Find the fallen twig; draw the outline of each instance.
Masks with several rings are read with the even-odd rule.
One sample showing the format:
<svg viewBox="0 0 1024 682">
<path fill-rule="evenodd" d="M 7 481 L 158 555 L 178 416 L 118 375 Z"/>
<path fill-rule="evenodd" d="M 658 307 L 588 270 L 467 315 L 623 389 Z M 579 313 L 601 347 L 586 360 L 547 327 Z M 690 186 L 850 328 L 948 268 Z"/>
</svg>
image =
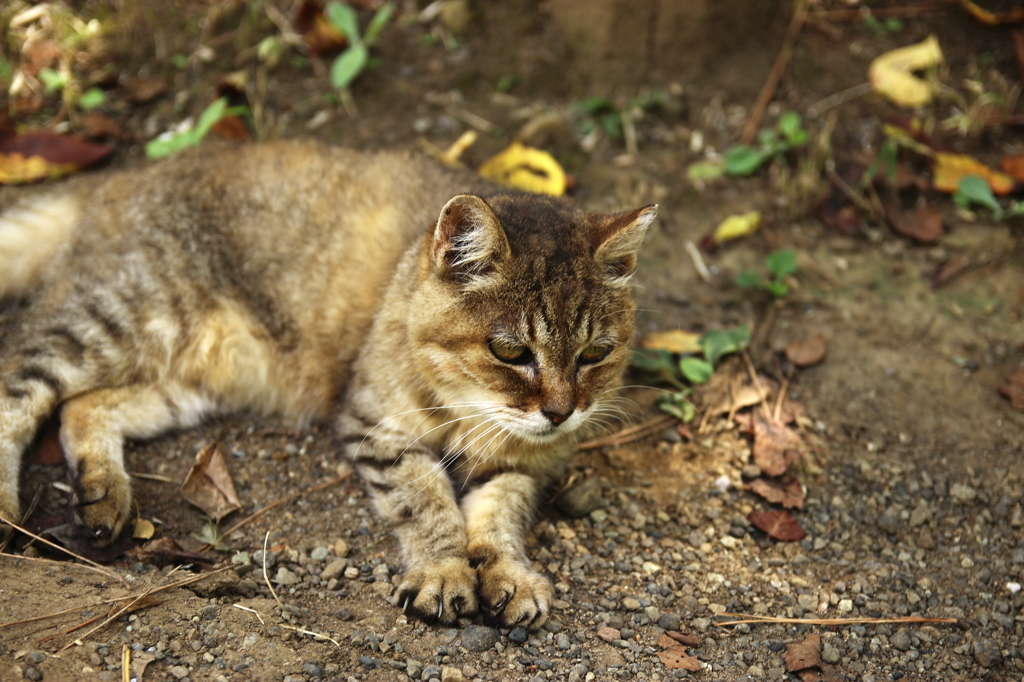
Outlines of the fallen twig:
<svg viewBox="0 0 1024 682">
<path fill-rule="evenodd" d="M 282 614 L 285 610 L 284 606 L 273 587 L 269 579 L 267 572 L 267 562 L 269 531 L 266 532 L 263 548 L 262 565 L 262 571 L 265 582 L 274 598 L 282 609 Z"/>
<path fill-rule="evenodd" d="M 29 531 L 20 525 L 9 522 L 12 527 L 37 541 L 63 552 L 91 566 L 96 570 L 125 584 L 127 583 L 120 575 L 108 570 L 98 563 L 88 559 L 56 543 L 50 541 Z M 13 555 L 3 554 L 6 556 L 15 556 Z"/>
<path fill-rule="evenodd" d="M 264 621 L 258 612 L 254 609 L 247 607 L 241 605 L 236 603 L 237 604 L 233 604 L 234 607 L 244 611 L 249 612 L 253 614 L 257 617 L 261 624 L 261 625 L 265 625 Z"/>
<path fill-rule="evenodd" d="M 956 624 L 958 620 L 953 618 L 904 617 L 888 618 L 826 618 L 820 619 L 788 618 L 724 612 L 716 615 L 721 616 L 738 618 L 742 620 L 723 621 L 715 622 L 716 626 L 720 627 L 744 624 L 769 623 L 792 624 L 827 625 L 882 624 L 909 623 L 937 623 Z"/>
<path fill-rule="evenodd" d="M 754 140 L 761 122 L 764 112 L 775 93 L 793 51 L 793 47 L 803 25 L 807 15 L 809 0 L 797 0 L 787 34 L 767 80 L 759 94 L 744 128 L 741 138 L 743 143 L 750 144 Z"/>
<path fill-rule="evenodd" d="M 582 451 L 602 447 L 620 445 L 656 433 L 674 422 L 678 421 L 675 417 L 668 415 L 662 415 L 637 425 L 623 429 L 614 434 L 592 439 L 579 444 L 577 449 Z"/>
</svg>

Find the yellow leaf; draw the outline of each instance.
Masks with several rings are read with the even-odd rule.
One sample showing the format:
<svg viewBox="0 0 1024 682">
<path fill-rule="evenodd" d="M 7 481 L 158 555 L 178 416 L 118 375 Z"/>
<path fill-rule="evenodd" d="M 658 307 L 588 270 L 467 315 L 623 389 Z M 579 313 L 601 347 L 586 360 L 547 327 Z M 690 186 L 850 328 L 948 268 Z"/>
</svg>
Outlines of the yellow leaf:
<svg viewBox="0 0 1024 682">
<path fill-rule="evenodd" d="M 151 539 L 155 533 L 155 527 L 153 523 L 145 519 L 139 518 L 135 518 L 133 525 L 133 530 L 132 537 L 136 539 L 145 540 Z"/>
<path fill-rule="evenodd" d="M 933 184 L 936 189 L 948 193 L 956 192 L 961 179 L 968 175 L 976 175 L 984 178 L 989 184 L 994 194 L 999 195 L 1006 195 L 1015 189 L 1015 180 L 1005 173 L 996 170 L 967 155 L 944 152 L 935 152 L 933 158 L 935 162 L 933 177 Z"/>
<path fill-rule="evenodd" d="M 0 184 L 19 184 L 36 182 L 41 180 L 58 178 L 78 170 L 79 166 L 67 163 L 56 163 L 50 162 L 40 156 L 26 156 L 16 153 L 0 154 Z"/>
<path fill-rule="evenodd" d="M 687 354 L 695 354 L 701 352 L 700 340 L 701 334 L 679 330 L 649 333 L 640 342 L 640 347 L 651 350 L 664 350 L 672 353 Z"/>
<path fill-rule="evenodd" d="M 566 177 L 563 169 L 551 155 L 541 150 L 525 146 L 518 142 L 513 142 L 507 148 L 484 163 L 479 170 L 480 174 L 501 184 L 532 192 L 557 196 L 564 195 L 566 187 Z"/>
<path fill-rule="evenodd" d="M 920 43 L 883 53 L 870 64 L 868 74 L 870 83 L 876 92 L 886 97 L 896 105 L 908 108 L 914 108 L 926 105 L 932 100 L 934 94 L 933 89 L 928 82 L 914 75 L 913 72 L 936 66 L 944 60 L 936 37 L 932 35 Z"/>
<path fill-rule="evenodd" d="M 751 235 L 757 230 L 760 224 L 761 215 L 758 211 L 755 211 L 744 214 L 732 215 L 723 220 L 717 227 L 713 236 L 713 241 L 717 244 Z"/>
</svg>

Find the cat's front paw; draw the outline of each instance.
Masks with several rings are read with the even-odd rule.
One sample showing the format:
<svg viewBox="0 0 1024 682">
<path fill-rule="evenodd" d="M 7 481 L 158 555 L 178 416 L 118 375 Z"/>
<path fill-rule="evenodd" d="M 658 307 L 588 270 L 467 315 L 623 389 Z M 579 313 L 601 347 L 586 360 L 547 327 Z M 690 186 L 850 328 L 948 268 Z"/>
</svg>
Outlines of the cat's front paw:
<svg viewBox="0 0 1024 682">
<path fill-rule="evenodd" d="M 476 589 L 477 585 L 477 575 L 464 558 L 452 558 L 434 562 L 413 569 L 406 573 L 394 596 L 394 604 L 408 613 L 412 613 L 429 622 L 453 623 L 458 617 L 474 615 L 477 611 Z"/>
<path fill-rule="evenodd" d="M 80 466 L 74 484 L 77 520 L 86 527 L 86 532 L 96 545 L 103 546 L 111 543 L 119 535 L 131 513 L 131 494 L 129 478 L 123 471 L 115 471 L 107 466 L 94 464 L 83 466 L 84 462 Z"/>
<path fill-rule="evenodd" d="M 478 572 L 480 583 L 480 593 L 486 615 L 499 624 L 507 627 L 522 626 L 533 628 L 540 627 L 547 619 L 553 592 L 551 583 L 548 579 L 525 566 L 510 559 L 501 558 L 480 566 Z"/>
<path fill-rule="evenodd" d="M 19 505 L 16 488 L 12 494 L 7 494 L 8 491 L 0 490 L 0 543 L 4 542 L 12 536 L 14 528 L 11 523 L 18 523 L 20 520 Z M 6 519 L 9 523 L 5 523 Z"/>
</svg>

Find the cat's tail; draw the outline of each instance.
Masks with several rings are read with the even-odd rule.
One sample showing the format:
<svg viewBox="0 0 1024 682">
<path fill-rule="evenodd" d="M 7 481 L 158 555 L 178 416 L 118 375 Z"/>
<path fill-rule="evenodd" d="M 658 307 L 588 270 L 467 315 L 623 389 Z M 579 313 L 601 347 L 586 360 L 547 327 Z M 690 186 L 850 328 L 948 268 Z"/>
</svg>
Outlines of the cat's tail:
<svg viewBox="0 0 1024 682">
<path fill-rule="evenodd" d="M 53 260 L 59 250 L 70 242 L 72 234 L 81 212 L 79 199 L 75 197 L 47 195 L 14 207 L 0 215 L 0 299 L 23 295 L 31 291 L 40 279 L 46 265 Z"/>
</svg>

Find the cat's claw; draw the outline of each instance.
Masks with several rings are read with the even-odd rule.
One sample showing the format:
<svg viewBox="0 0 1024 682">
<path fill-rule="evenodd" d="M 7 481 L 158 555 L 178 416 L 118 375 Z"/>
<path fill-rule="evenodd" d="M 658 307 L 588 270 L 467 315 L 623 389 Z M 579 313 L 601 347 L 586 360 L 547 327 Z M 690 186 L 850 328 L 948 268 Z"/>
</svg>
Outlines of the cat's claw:
<svg viewBox="0 0 1024 682">
<path fill-rule="evenodd" d="M 480 593 L 487 615 L 499 625 L 507 627 L 521 625 L 531 628 L 538 628 L 546 622 L 553 594 L 551 583 L 544 577 L 528 568 L 509 559 L 501 559 L 482 566 L 478 569 L 480 584 Z"/>
<path fill-rule="evenodd" d="M 131 498 L 130 485 L 127 475 L 120 475 L 103 467 L 91 467 L 87 470 L 83 466 L 74 482 L 74 486 L 77 510 L 76 519 L 85 529 L 92 542 L 98 546 L 108 545 L 117 538 L 131 514 Z"/>
<path fill-rule="evenodd" d="M 463 558 L 452 558 L 431 563 L 409 571 L 396 591 L 394 599 L 395 606 L 402 604 L 403 612 L 410 612 L 427 621 L 448 624 L 455 622 L 459 617 L 474 615 L 477 610 L 476 590 L 477 584 L 476 573 Z"/>
</svg>

